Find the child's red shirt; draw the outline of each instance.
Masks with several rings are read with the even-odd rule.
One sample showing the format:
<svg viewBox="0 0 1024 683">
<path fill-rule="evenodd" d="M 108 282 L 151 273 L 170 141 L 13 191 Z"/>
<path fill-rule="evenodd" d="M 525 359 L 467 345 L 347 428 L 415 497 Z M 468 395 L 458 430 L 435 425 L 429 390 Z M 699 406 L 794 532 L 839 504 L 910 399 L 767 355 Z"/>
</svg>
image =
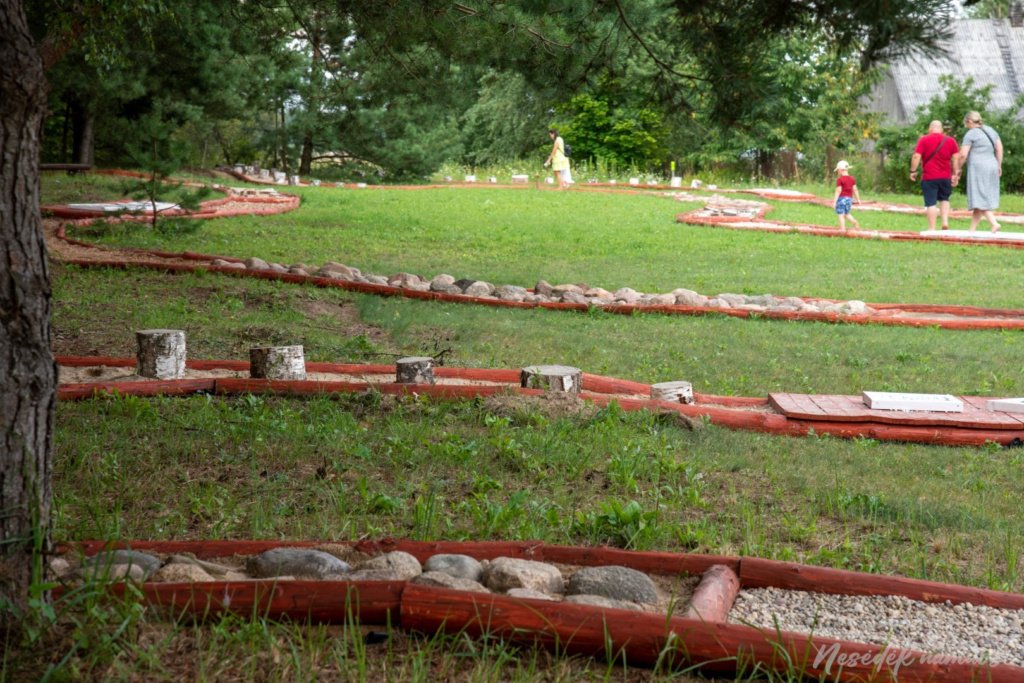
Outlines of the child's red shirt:
<svg viewBox="0 0 1024 683">
<path fill-rule="evenodd" d="M 852 176 L 848 174 L 837 178 L 836 186 L 842 188 L 839 197 L 853 197 L 853 189 L 856 184 L 856 179 Z"/>
</svg>

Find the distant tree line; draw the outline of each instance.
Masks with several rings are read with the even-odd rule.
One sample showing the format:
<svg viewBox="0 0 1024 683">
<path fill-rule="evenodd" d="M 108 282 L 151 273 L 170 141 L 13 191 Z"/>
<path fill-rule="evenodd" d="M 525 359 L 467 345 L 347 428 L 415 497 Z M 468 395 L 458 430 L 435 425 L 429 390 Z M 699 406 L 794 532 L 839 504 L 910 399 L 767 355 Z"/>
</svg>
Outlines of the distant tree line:
<svg viewBox="0 0 1024 683">
<path fill-rule="evenodd" d="M 292 173 L 396 179 L 421 179 L 446 162 L 483 166 L 542 156 L 548 126 L 559 126 L 579 159 L 606 166 L 664 172 L 673 160 L 681 170 L 767 176 L 821 173 L 835 154 L 853 154 L 878 133 L 878 120 L 860 111 L 860 99 L 870 90 L 877 61 L 934 48 L 944 36 L 946 0 L 894 0 L 881 9 L 875 3 L 724 0 L 678 3 L 656 0 L 555 0 L 509 3 L 397 0 L 385 3 L 317 0 L 196 0 L 186 3 L 147 3 L 160 12 L 122 12 L 117 20 L 134 40 L 103 46 L 92 40 L 77 41 L 50 72 L 49 109 L 44 138 L 44 160 L 137 166 L 137 150 L 158 123 L 163 125 L 163 143 L 191 167 L 256 162 Z M 34 24 L 42 26 L 78 2 L 42 0 L 27 7 Z"/>
</svg>

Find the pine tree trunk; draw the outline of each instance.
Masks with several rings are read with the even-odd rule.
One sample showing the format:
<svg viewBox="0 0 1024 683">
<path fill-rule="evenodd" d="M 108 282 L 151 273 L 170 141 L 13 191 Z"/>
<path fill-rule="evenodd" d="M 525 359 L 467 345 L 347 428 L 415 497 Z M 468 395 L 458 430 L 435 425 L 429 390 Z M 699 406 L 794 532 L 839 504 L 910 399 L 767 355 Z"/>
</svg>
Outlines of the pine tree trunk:
<svg viewBox="0 0 1024 683">
<path fill-rule="evenodd" d="M 301 176 L 308 176 L 311 171 L 311 165 L 313 153 L 313 138 L 311 132 L 307 132 L 304 136 L 299 168 L 297 173 Z"/>
<path fill-rule="evenodd" d="M 35 551 L 48 549 L 50 520 L 52 438 L 56 385 L 56 369 L 50 347 L 50 287 L 39 205 L 39 160 L 46 91 L 43 63 L 31 39 L 21 2 L 4 0 L 0 5 L 0 604 L 25 605 L 33 575 Z M 0 619 L 12 618 L 12 610 L 0 609 Z"/>
<path fill-rule="evenodd" d="M 77 102 L 72 106 L 73 118 L 73 163 L 93 165 L 94 161 L 95 114 L 91 106 Z"/>
</svg>

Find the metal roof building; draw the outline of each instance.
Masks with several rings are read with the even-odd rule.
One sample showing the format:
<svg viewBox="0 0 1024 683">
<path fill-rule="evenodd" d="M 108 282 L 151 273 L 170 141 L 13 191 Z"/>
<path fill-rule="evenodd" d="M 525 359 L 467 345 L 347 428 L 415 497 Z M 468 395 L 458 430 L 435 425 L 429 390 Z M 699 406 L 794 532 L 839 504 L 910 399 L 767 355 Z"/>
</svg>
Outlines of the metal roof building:
<svg viewBox="0 0 1024 683">
<path fill-rule="evenodd" d="M 962 19 L 952 22 L 952 39 L 944 45 L 946 55 L 938 58 L 916 57 L 904 58 L 889 65 L 882 82 L 876 86 L 867 104 L 868 111 L 882 112 L 889 123 L 904 124 L 915 120 L 915 110 L 942 92 L 939 82 L 939 76 L 950 75 L 962 82 L 971 77 L 976 86 L 992 85 L 989 108 L 1004 111 L 1011 108 L 1015 99 L 1024 91 L 1024 28 L 1019 14 L 1008 19 Z"/>
</svg>

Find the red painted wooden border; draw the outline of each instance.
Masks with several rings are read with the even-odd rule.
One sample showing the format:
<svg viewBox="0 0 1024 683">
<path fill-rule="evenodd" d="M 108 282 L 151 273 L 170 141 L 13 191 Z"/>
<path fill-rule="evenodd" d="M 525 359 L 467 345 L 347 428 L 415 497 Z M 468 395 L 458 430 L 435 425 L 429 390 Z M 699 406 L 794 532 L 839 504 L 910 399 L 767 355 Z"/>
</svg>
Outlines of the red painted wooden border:
<svg viewBox="0 0 1024 683">
<path fill-rule="evenodd" d="M 145 583 L 140 588 L 144 600 L 151 605 L 166 608 L 176 615 L 187 614 L 207 618 L 230 612 L 242 616 L 307 620 L 317 623 L 342 623 L 349 622 L 373 625 L 395 624 L 399 620 L 401 598 L 406 581 L 335 581 L 293 580 L 285 581 L 261 580 L 240 582 L 217 581 L 199 584 L 187 583 Z M 115 594 L 125 595 L 124 584 L 116 584 L 111 587 Z"/>
<path fill-rule="evenodd" d="M 1024 241 L 992 240 L 947 236 L 925 236 L 912 232 L 890 231 L 843 231 L 837 228 L 806 224 L 792 224 L 769 220 L 764 218 L 766 211 L 760 211 L 756 217 L 730 216 L 702 216 L 696 215 L 705 209 L 696 210 L 677 215 L 676 221 L 680 223 L 738 230 L 777 233 L 797 233 L 824 237 L 935 243 L 972 246 L 993 246 L 1017 249 L 1024 249 Z M 737 225 L 754 221 L 762 224 L 757 226 Z M 781 197 L 771 197 L 776 200 Z"/>
<path fill-rule="evenodd" d="M 504 636 L 513 640 L 591 655 L 625 656 L 628 663 L 652 665 L 669 657 L 703 664 L 710 671 L 731 671 L 740 663 L 758 662 L 774 670 L 800 669 L 811 675 L 842 681 L 890 680 L 894 665 L 901 681 L 956 682 L 974 680 L 1005 682 L 1024 680 L 1024 668 L 1013 666 L 926 662 L 918 652 L 761 629 L 707 619 L 667 618 L 663 615 L 461 592 L 401 582 L 260 581 L 195 584 L 145 584 L 142 593 L 147 601 L 180 612 L 208 615 L 230 610 L 237 613 L 343 623 L 357 613 L 364 624 L 391 623 L 410 630 Z M 404 550 L 423 560 L 436 553 L 463 553 L 482 559 L 507 556 L 579 565 L 617 564 L 655 573 L 736 572 L 745 588 L 773 585 L 782 588 L 865 595 L 896 594 L 930 602 L 951 601 L 1021 609 L 1024 596 L 900 577 L 874 575 L 751 558 L 627 551 L 609 548 L 577 548 L 526 542 L 427 542 L 387 539 L 354 543 L 354 547 L 365 552 Z M 93 554 L 104 548 L 123 547 L 169 553 L 192 552 L 202 558 L 252 554 L 280 546 L 312 547 L 320 542 L 254 541 L 136 541 L 120 543 L 86 541 L 63 546 L 60 550 Z M 856 655 L 858 661 L 839 669 L 836 658 Z"/>
<path fill-rule="evenodd" d="M 603 407 L 616 401 L 624 410 L 672 411 L 693 418 L 705 418 L 718 426 L 792 436 L 826 434 L 842 438 L 863 438 L 958 446 L 977 446 L 992 442 L 1004 445 L 1017 443 L 1024 438 L 1024 429 L 992 429 L 980 427 L 891 424 L 820 419 L 812 420 L 793 419 L 781 414 L 744 410 L 743 406 L 766 405 L 768 399 L 734 398 L 698 395 L 698 403 L 684 404 L 641 398 L 634 398 L 584 391 L 579 396 Z M 212 390 L 206 380 L 170 380 L 159 383 L 141 382 L 107 382 L 84 385 L 64 385 L 58 389 L 58 398 L 62 400 L 82 399 L 104 391 L 140 395 L 193 393 L 200 391 L 227 395 L 253 392 L 304 395 L 357 392 L 372 389 L 390 395 L 416 395 L 444 399 L 472 398 L 509 392 L 527 395 L 543 395 L 542 391 L 502 383 L 518 372 L 511 370 L 490 371 L 475 369 L 470 373 L 474 378 L 494 377 L 495 385 L 416 385 L 412 384 L 324 381 L 282 381 L 235 378 L 215 379 Z M 647 385 L 591 376 L 591 381 L 597 389 L 641 389 Z M 242 369 L 244 361 L 192 361 L 210 369 L 219 366 Z M 353 372 L 362 367 L 391 367 L 387 366 L 358 366 L 323 364 L 324 371 L 341 367 Z M 112 365 L 129 366 L 134 362 L 129 359 L 99 359 L 111 361 Z M 448 368 L 446 372 L 456 377 L 466 369 Z M 69 357 L 69 364 L 84 364 L 82 357 Z"/>
<path fill-rule="evenodd" d="M 622 610 L 597 608 L 540 600 L 514 599 L 506 596 L 471 593 L 408 584 L 401 599 L 401 623 L 404 628 L 431 634 L 441 631 L 478 637 L 500 636 L 517 642 L 541 645 L 558 651 L 610 658 L 624 657 L 629 663 L 650 666 L 668 660 L 699 663 L 708 671 L 730 671 L 738 668 L 738 662 L 756 662 L 775 671 L 802 670 L 806 675 L 838 681 L 889 681 L 897 661 L 899 681 L 961 682 L 975 680 L 1019 683 L 1024 675 L 1024 667 L 960 663 L 940 664 L 923 661 L 919 652 L 784 632 L 764 631 L 741 625 L 718 623 Z M 831 646 L 846 658 L 858 657 L 841 668 L 833 661 L 815 656 L 820 652 L 830 653 Z"/>
<path fill-rule="evenodd" d="M 422 562 L 436 554 L 466 554 L 481 559 L 493 559 L 502 556 L 584 566 L 620 565 L 655 574 L 702 574 L 713 567 L 721 566 L 735 572 L 743 588 L 775 587 L 796 590 L 855 595 L 898 595 L 924 602 L 964 602 L 1006 609 L 1024 609 L 1024 594 L 1013 593 L 890 575 L 873 574 L 758 558 L 654 551 L 634 551 L 608 547 L 559 546 L 533 541 L 416 541 L 403 539 L 386 538 L 377 540 L 349 541 L 234 540 L 212 541 L 157 541 L 151 540 L 111 541 L 87 540 L 61 544 L 59 552 L 81 552 L 89 557 L 105 549 L 121 548 L 175 554 L 192 553 L 201 559 L 259 554 L 272 548 L 285 547 L 311 548 L 329 543 L 352 546 L 356 550 L 369 554 L 402 551 L 410 553 Z"/>
<path fill-rule="evenodd" d="M 1005 609 L 1024 609 L 1024 595 L 986 589 L 894 576 L 873 574 L 749 557 L 741 559 L 739 574 L 743 588 L 774 587 L 796 590 L 838 594 L 877 595 L 899 595 L 922 602 L 938 602 L 969 603 Z"/>
</svg>

